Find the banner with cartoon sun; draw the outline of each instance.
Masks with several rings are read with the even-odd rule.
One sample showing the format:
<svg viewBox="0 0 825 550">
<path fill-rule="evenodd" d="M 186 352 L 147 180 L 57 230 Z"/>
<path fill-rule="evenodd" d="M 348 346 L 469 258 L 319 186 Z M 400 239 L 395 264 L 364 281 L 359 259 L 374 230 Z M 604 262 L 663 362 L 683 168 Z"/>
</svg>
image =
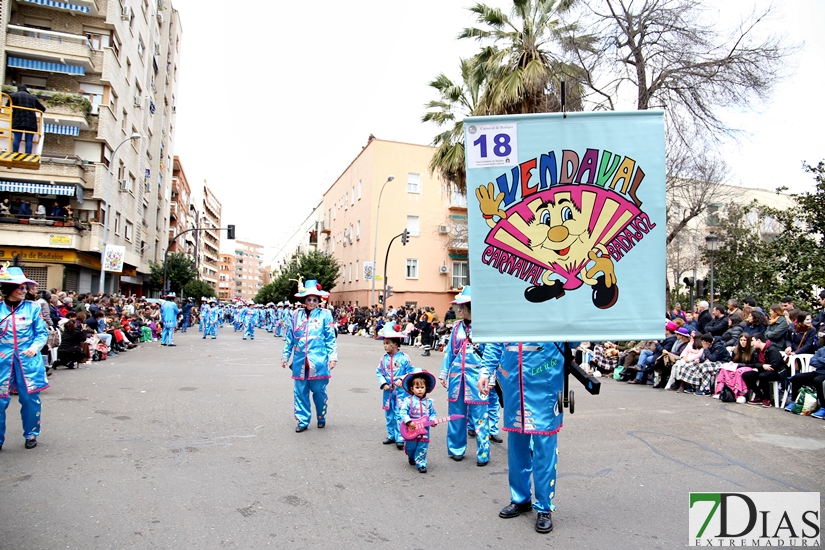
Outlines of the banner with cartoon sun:
<svg viewBox="0 0 825 550">
<path fill-rule="evenodd" d="M 467 179 L 470 278 L 473 298 L 473 337 L 480 342 L 546 341 L 584 341 L 661 339 L 664 335 L 665 295 L 665 152 L 663 114 L 660 110 L 622 113 L 582 113 L 473 117 L 464 120 Z"/>
</svg>

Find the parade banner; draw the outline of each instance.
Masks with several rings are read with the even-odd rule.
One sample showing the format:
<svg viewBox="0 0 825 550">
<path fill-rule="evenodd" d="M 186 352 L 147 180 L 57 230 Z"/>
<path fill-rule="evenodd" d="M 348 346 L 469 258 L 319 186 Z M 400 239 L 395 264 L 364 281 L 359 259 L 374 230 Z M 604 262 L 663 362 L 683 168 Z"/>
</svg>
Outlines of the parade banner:
<svg viewBox="0 0 825 550">
<path fill-rule="evenodd" d="M 119 273 L 123 271 L 123 267 L 125 254 L 125 246 L 113 245 L 109 245 L 107 244 L 105 248 L 104 259 L 104 270 L 108 272 L 115 272 Z"/>
<path fill-rule="evenodd" d="M 660 339 L 664 336 L 665 294 L 665 149 L 662 111 L 639 111 L 624 113 L 582 113 L 473 117 L 464 120 L 467 181 L 470 274 L 473 294 L 473 339 L 479 342 L 550 341 L 586 341 Z"/>
</svg>

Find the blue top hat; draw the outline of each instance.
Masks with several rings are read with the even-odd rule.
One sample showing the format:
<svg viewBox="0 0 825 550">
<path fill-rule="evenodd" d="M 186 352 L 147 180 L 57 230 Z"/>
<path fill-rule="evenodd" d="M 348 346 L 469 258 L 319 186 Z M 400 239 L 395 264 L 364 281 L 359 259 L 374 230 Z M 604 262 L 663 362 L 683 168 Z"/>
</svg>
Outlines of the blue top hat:
<svg viewBox="0 0 825 550">
<path fill-rule="evenodd" d="M 471 302 L 471 294 L 470 285 L 465 285 L 461 291 L 450 304 L 463 304 Z"/>
<path fill-rule="evenodd" d="M 27 278 L 20 267 L 10 267 L 0 266 L 0 284 L 30 284 L 37 285 L 37 282 Z"/>
<path fill-rule="evenodd" d="M 426 394 L 431 393 L 435 387 L 436 383 L 436 379 L 432 374 L 425 370 L 411 372 L 405 376 L 402 381 L 402 386 L 408 393 L 412 395 L 411 383 L 415 377 L 424 377 L 426 388 Z"/>
<path fill-rule="evenodd" d="M 299 279 L 298 292 L 294 296 L 298 298 L 304 298 L 308 296 L 317 296 L 320 298 L 325 298 L 329 297 L 329 292 L 324 291 L 317 280 L 312 279 L 302 283 Z"/>
</svg>

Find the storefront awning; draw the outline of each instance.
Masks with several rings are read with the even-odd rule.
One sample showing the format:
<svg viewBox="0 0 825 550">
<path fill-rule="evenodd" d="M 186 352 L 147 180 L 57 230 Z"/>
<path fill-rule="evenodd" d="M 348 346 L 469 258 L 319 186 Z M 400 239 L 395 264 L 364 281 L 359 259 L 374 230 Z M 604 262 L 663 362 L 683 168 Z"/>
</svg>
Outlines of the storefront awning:
<svg viewBox="0 0 825 550">
<path fill-rule="evenodd" d="M 76 196 L 77 190 L 77 185 L 54 185 L 47 183 L 33 183 L 8 181 L 0 180 L 0 191 L 19 193 L 53 195 Z"/>
<path fill-rule="evenodd" d="M 86 13 L 90 12 L 88 7 L 75 5 L 68 3 L 61 2 L 50 0 L 23 0 L 26 2 L 52 8 L 61 9 Z"/>
<path fill-rule="evenodd" d="M 78 127 L 65 125 L 51 124 L 44 124 L 44 129 L 45 133 L 57 134 L 62 135 L 78 136 L 80 130 Z"/>
<path fill-rule="evenodd" d="M 21 68 L 41 71 L 53 73 L 57 73 L 73 75 L 85 75 L 85 71 L 84 67 L 65 64 L 57 63 L 13 57 L 8 56 L 8 67 Z"/>
</svg>

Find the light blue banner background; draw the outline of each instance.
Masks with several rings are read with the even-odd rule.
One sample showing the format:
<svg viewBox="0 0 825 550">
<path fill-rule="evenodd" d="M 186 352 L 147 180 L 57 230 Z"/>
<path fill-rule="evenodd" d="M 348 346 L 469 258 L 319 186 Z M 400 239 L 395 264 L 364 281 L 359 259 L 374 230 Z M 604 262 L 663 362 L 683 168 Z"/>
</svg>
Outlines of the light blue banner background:
<svg viewBox="0 0 825 550">
<path fill-rule="evenodd" d="M 660 339 L 664 336 L 665 310 L 665 240 L 666 236 L 664 123 L 662 111 L 641 111 L 624 113 L 576 113 L 465 118 L 470 275 L 473 307 L 473 337 L 478 342 L 584 341 Z M 591 235 L 609 233 L 622 212 L 631 217 L 630 233 L 616 241 L 615 235 L 604 242 L 615 253 L 611 261 L 619 293 L 612 307 L 596 307 L 593 286 L 581 280 L 595 263 L 580 251 L 590 249 Z M 493 183 L 496 196 L 504 189 L 508 227 L 501 224 L 499 216 L 485 218 L 481 211 L 477 188 Z M 536 302 L 526 299 L 527 288 L 541 286 L 542 265 L 558 265 L 563 274 L 554 273 L 548 278 L 564 285 L 564 295 Z M 619 170 L 630 166 L 628 159 L 636 162 L 628 173 L 629 184 L 639 168 L 645 173 L 633 197 L 627 192 L 621 193 L 623 181 L 616 182 L 615 192 L 610 190 L 612 179 L 607 177 L 612 163 L 619 163 Z M 577 153 L 583 183 L 552 185 L 550 152 L 554 152 L 557 182 L 561 179 L 566 164 L 569 172 L 574 163 L 563 163 L 564 149 Z M 583 258 L 581 271 L 560 259 L 559 253 Z M 588 231 L 575 243 L 576 229 L 558 228 L 562 218 L 569 220 L 563 225 L 573 228 L 586 224 Z M 569 242 L 573 239 L 572 247 L 553 252 L 552 244 Z M 498 127 L 516 135 L 493 140 Z M 605 186 L 585 183 L 590 178 L 597 183 L 600 168 Z M 489 133 L 485 150 L 481 150 L 480 135 Z M 612 291 L 601 287 L 597 295 L 609 298 Z M 522 174 L 530 174 L 526 189 L 522 190 Z M 556 238 L 568 231 L 569 237 L 564 242 Z M 503 256 L 506 260 L 500 268 L 493 267 Z M 500 166 L 483 166 L 497 161 L 507 163 Z M 559 288 L 551 284 L 537 292 Z M 542 228 L 540 215 L 549 221 Z M 506 150 L 511 141 L 517 151 Z M 566 200 L 574 195 L 588 199 Z M 604 215 L 618 209 L 619 215 Z M 586 160 L 593 171 L 585 171 Z M 538 216 L 528 224 L 532 212 Z M 604 273 L 593 273 L 591 281 Z M 542 205 L 550 197 L 551 206 Z"/>
</svg>

